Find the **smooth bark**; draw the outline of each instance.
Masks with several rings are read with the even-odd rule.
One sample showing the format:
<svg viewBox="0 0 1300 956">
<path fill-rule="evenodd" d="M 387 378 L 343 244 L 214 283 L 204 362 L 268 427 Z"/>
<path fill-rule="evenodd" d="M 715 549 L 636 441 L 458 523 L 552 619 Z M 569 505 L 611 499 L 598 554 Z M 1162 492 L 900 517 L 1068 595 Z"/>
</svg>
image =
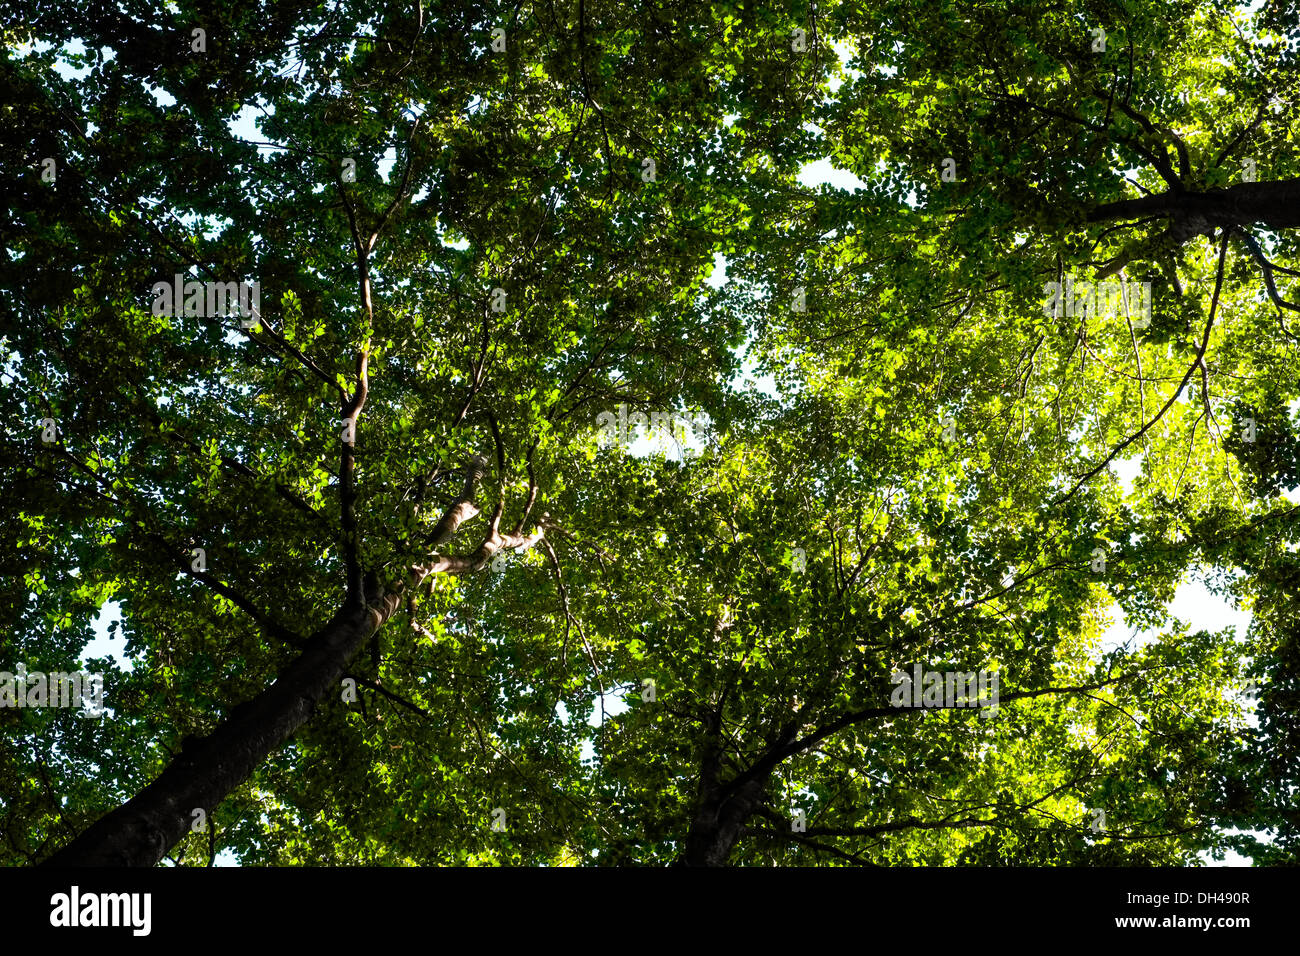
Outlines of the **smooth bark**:
<svg viewBox="0 0 1300 956">
<path fill-rule="evenodd" d="M 43 863 L 48 866 L 153 866 L 193 826 L 195 809 L 202 809 L 208 818 L 227 795 L 247 779 L 268 756 L 278 750 L 312 714 L 317 704 L 330 693 L 341 693 L 343 673 L 369 638 L 401 607 L 402 599 L 432 573 L 465 573 L 482 567 L 498 550 L 530 547 L 545 534 L 540 529 L 532 534 L 500 535 L 495 528 L 471 556 L 435 556 L 429 564 L 413 567 L 406 583 L 389 590 L 372 574 L 366 575 L 335 615 L 308 639 L 301 654 L 282 671 L 272 686 L 235 708 L 207 738 L 186 741 L 180 753 L 154 781 L 118 808 L 107 814 Z M 436 525 L 429 544 L 434 549 L 453 537 L 463 523 L 479 513 L 473 501 L 487 461 L 476 456 L 467 466 L 464 488 Z"/>
<path fill-rule="evenodd" d="M 1268 182 L 1241 183 L 1225 188 L 1210 189 L 1203 192 L 1168 192 L 1099 205 L 1089 212 L 1087 218 L 1089 222 L 1138 219 L 1148 217 L 1168 218 L 1188 224 L 1197 233 L 1216 227 L 1244 227 L 1254 224 L 1261 224 L 1275 230 L 1300 227 L 1300 178 Z"/>
<path fill-rule="evenodd" d="M 327 693 L 341 691 L 341 677 L 349 661 L 381 623 L 379 613 L 353 601 L 308 639 L 306 648 L 263 693 L 236 707 L 209 737 L 187 744 L 162 774 L 126 803 L 106 815 L 46 861 L 49 866 L 154 866 L 193 824 L 195 809 L 202 809 L 208 818 L 227 795 L 251 775 L 255 768 L 283 745 L 308 718 Z"/>
</svg>

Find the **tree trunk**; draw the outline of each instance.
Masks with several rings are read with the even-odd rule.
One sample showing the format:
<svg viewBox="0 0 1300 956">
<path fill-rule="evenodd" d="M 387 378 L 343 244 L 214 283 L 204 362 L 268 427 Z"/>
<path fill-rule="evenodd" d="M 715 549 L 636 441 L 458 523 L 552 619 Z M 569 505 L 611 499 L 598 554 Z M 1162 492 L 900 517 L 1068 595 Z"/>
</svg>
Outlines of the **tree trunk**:
<svg viewBox="0 0 1300 956">
<path fill-rule="evenodd" d="M 744 784 L 733 793 L 725 796 L 717 789 L 702 796 L 678 863 L 685 866 L 725 866 L 743 827 L 761 799 L 765 781 L 753 780 Z"/>
<path fill-rule="evenodd" d="M 363 602 L 350 602 L 308 640 L 304 650 L 263 693 L 240 705 L 207 737 L 187 744 L 160 776 L 127 802 L 103 817 L 45 862 L 49 866 L 155 866 L 192 825 L 194 810 L 201 808 L 209 817 L 225 797 L 244 781 L 267 756 L 279 749 L 308 718 L 324 695 L 340 690 L 342 672 L 367 639 L 392 612 L 398 597 L 392 594 L 380 602 L 380 609 L 367 608 Z"/>
<path fill-rule="evenodd" d="M 1152 216 L 1213 227 L 1232 226 L 1244 227 L 1259 223 L 1276 230 L 1300 227 L 1300 178 L 1266 182 L 1239 183 L 1227 188 L 1210 189 L 1203 192 L 1169 192 L 1103 204 L 1090 211 L 1086 219 L 1091 222 L 1138 219 Z"/>
<path fill-rule="evenodd" d="M 372 573 L 357 582 L 350 562 L 349 577 L 354 583 L 342 608 L 307 640 L 303 651 L 264 692 L 234 708 L 209 737 L 187 743 L 160 776 L 124 804 L 109 813 L 44 862 L 51 866 L 154 866 L 194 822 L 193 811 L 201 808 L 208 817 L 233 789 L 246 780 L 266 757 L 278 750 L 311 715 L 317 703 L 328 693 L 340 691 L 342 674 L 362 646 L 396 611 L 402 600 L 401 590 L 387 590 Z M 407 586 L 412 592 L 429 574 L 470 572 L 483 566 L 501 548 L 530 548 L 544 533 L 499 535 L 495 519 L 489 536 L 470 557 L 434 556 L 428 564 L 413 568 Z M 472 499 L 486 468 L 486 460 L 476 455 L 467 463 L 464 487 L 436 525 L 428 545 L 435 550 L 455 535 L 462 524 L 478 513 Z"/>
</svg>

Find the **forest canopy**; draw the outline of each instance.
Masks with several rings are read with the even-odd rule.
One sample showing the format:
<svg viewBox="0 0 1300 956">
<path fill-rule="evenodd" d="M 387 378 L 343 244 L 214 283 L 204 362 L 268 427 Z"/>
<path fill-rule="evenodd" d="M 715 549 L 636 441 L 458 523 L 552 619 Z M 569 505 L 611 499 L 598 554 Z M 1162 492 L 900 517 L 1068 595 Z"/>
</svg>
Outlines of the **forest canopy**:
<svg viewBox="0 0 1300 956">
<path fill-rule="evenodd" d="M 117 4 L 1 3 L 0 436 L 0 863 L 209 865 L 218 856 L 248 865 L 1193 865 L 1233 850 L 1261 866 L 1297 859 L 1300 767 L 1300 404 L 1300 13 L 1288 2 L 822 2 L 253 2 L 230 5 L 124 0 Z M 1170 613 L 1174 592 L 1191 578 L 1250 614 L 1250 627 L 1212 629 Z M 54 674 L 99 675 L 104 713 L 54 701 Z M 809 179 L 809 164 L 838 169 L 834 185 Z"/>
</svg>

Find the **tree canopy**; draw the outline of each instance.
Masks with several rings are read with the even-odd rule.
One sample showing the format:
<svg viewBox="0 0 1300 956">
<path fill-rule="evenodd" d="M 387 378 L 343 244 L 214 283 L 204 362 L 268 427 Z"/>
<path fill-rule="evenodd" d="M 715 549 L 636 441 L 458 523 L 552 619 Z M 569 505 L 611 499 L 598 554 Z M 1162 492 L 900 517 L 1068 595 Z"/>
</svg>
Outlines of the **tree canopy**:
<svg viewBox="0 0 1300 956">
<path fill-rule="evenodd" d="M 1263 864 L 1295 860 L 1297 779 L 1300 310 L 1300 13 L 1280 2 L 890 2 L 621 4 L 268 2 L 232 6 L 134 0 L 4 9 L 2 183 L 12 211 L 1 221 L 0 670 L 103 673 L 107 717 L 42 706 L 0 708 L 0 861 L 207 865 L 223 849 L 243 864 L 1179 865 L 1234 849 Z M 1254 614 L 1246 634 L 1173 618 L 1168 603 L 1191 573 Z M 899 680 L 920 673 L 993 678 L 993 701 L 898 706 Z M 108 605 L 121 654 L 81 660 Z M 811 184 L 803 170 L 824 160 L 857 185 Z M 1111 611 L 1142 639 L 1104 641 Z"/>
</svg>

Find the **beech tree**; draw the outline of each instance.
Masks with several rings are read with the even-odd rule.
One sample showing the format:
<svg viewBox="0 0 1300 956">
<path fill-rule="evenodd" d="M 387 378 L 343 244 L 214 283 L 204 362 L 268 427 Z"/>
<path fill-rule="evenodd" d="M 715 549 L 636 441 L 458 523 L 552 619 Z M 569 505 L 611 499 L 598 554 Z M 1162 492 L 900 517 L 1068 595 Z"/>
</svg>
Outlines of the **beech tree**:
<svg viewBox="0 0 1300 956">
<path fill-rule="evenodd" d="M 173 2 L 91 13 L 68 4 L 6 20 L 3 180 L 16 214 L 4 222 L 3 662 L 74 671 L 107 601 L 120 608 L 125 666 L 100 657 L 110 715 L 96 722 L 57 708 L 4 709 L 0 785 L 6 862 L 208 864 L 223 847 L 245 864 L 1182 864 L 1231 847 L 1272 862 L 1294 843 L 1294 642 L 1288 626 L 1296 530 L 1296 294 L 1295 15 L 1272 5 L 1252 14 L 1208 2 L 951 8 L 912 3 L 808 4 L 433 4 L 396 12 L 349 0 L 210 10 Z M 1192 569 L 1257 612 L 1247 636 L 1172 619 L 1168 602 Z M 989 677 L 994 697 L 921 701 L 920 673 Z M 800 170 L 821 158 L 858 177 L 857 189 L 804 185 Z M 694 425 L 647 454 L 638 422 Z M 1145 640 L 1103 644 L 1112 603 Z"/>
</svg>

